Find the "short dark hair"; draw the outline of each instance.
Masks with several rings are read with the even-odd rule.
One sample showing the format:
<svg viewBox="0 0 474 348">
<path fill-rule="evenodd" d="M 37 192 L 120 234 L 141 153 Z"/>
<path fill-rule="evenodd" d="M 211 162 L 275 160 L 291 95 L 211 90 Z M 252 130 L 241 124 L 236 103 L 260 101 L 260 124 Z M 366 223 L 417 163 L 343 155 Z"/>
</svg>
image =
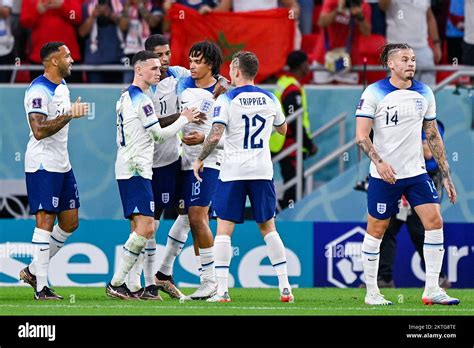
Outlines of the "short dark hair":
<svg viewBox="0 0 474 348">
<path fill-rule="evenodd" d="M 149 59 L 159 59 L 159 56 L 156 54 L 150 51 L 139 51 L 133 56 L 132 61 L 132 66 L 136 66 L 134 65 L 139 62 L 143 62 Z"/>
<path fill-rule="evenodd" d="M 381 55 L 379 60 L 381 65 L 386 68 L 388 67 L 388 59 L 391 54 L 395 51 L 398 50 L 407 49 L 411 49 L 413 48 L 409 45 L 405 43 L 395 43 L 391 44 L 387 44 L 381 47 L 382 51 Z"/>
<path fill-rule="evenodd" d="M 145 49 L 148 51 L 152 51 L 158 46 L 169 45 L 169 40 L 164 36 L 160 34 L 154 34 L 147 38 L 145 42 Z"/>
<path fill-rule="evenodd" d="M 253 52 L 245 51 L 239 51 L 233 55 L 232 60 L 238 59 L 238 69 L 241 71 L 245 78 L 252 79 L 256 76 L 258 71 L 259 63 L 257 56 Z"/>
<path fill-rule="evenodd" d="M 197 57 L 202 54 L 204 59 L 206 63 L 212 65 L 212 74 L 215 75 L 219 74 L 220 68 L 223 62 L 222 54 L 220 49 L 215 43 L 207 41 L 203 41 L 194 44 L 191 48 L 189 52 L 189 57 Z"/>
<path fill-rule="evenodd" d="M 308 61 L 308 57 L 306 53 L 303 51 L 299 50 L 295 50 L 288 55 L 286 63 L 290 70 L 293 70 L 297 68 L 303 64 L 304 62 Z"/>
<path fill-rule="evenodd" d="M 66 45 L 62 42 L 48 42 L 41 47 L 40 52 L 40 57 L 42 61 L 45 61 L 52 53 L 57 52 L 58 52 L 60 47 Z"/>
</svg>

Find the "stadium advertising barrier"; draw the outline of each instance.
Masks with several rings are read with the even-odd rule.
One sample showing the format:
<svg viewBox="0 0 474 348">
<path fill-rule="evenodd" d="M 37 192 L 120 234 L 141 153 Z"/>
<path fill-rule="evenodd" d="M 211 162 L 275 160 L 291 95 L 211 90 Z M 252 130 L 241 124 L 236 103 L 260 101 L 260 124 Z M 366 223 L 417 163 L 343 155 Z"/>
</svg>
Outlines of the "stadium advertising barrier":
<svg viewBox="0 0 474 348">
<path fill-rule="evenodd" d="M 361 255 L 361 247 L 365 231 L 365 223 L 323 223 L 301 222 L 278 222 L 277 226 L 286 247 L 290 282 L 296 287 L 357 287 L 362 283 L 363 275 Z M 118 263 L 117 258 L 127 237 L 129 227 L 127 221 L 107 220 L 82 221 L 79 228 L 50 263 L 50 281 L 53 286 L 104 286 L 111 278 Z M 229 282 L 231 287 L 277 287 L 277 279 L 268 258 L 265 245 L 254 222 L 249 221 L 242 225 L 237 225 L 232 241 L 233 251 Z M 6 220 L 0 220 L 0 286 L 14 286 L 21 285 L 18 278 L 19 271 L 30 262 L 32 253 L 31 236 L 35 224 L 32 220 Z M 474 288 L 474 279 L 471 274 L 474 267 L 474 224 L 446 223 L 444 227 L 445 235 L 445 255 L 443 268 L 453 286 L 457 288 Z M 422 287 L 425 276 L 420 258 L 414 247 L 404 225 L 397 237 L 397 249 L 394 267 L 394 280 L 397 287 Z M 199 283 L 197 262 L 190 237 L 175 264 L 174 275 L 180 287 L 195 287 Z M 172 221 L 164 220 L 161 224 L 157 240 L 157 266 L 161 260 Z M 210 226 L 215 231 L 215 221 Z"/>
<path fill-rule="evenodd" d="M 117 266 L 122 247 L 128 236 L 129 226 L 128 221 L 106 220 L 82 220 L 78 230 L 68 240 L 65 245 L 50 262 L 49 280 L 52 286 L 104 286 L 112 277 L 114 270 Z M 233 255 L 230 271 L 229 285 L 233 287 L 276 287 L 278 282 L 268 258 L 265 244 L 254 222 L 247 222 L 242 225 L 237 225 L 232 239 Z M 19 272 L 31 261 L 32 249 L 31 238 L 34 225 L 34 220 L 6 220 L 0 220 L 0 286 L 17 286 L 22 284 L 19 280 Z M 299 287 L 313 287 L 313 257 L 312 222 L 295 223 L 281 222 L 276 225 L 286 246 L 290 284 Z M 179 287 L 193 287 L 199 285 L 198 268 L 190 236 L 174 267 L 174 275 Z M 161 223 L 157 238 L 157 268 L 162 256 L 166 243 L 167 233 L 174 221 L 166 220 Z M 215 231 L 215 221 L 210 227 Z"/>
<path fill-rule="evenodd" d="M 334 286 L 342 288 L 349 287 L 357 287 L 362 283 L 363 275 L 363 268 L 361 256 L 361 249 L 364 236 L 366 223 L 314 223 L 314 287 L 329 287 Z M 444 223 L 444 236 L 445 254 L 443 267 L 453 287 L 460 288 L 474 288 L 474 278 L 472 272 L 474 268 L 474 224 L 452 223 Z M 422 267 L 421 260 L 410 239 L 406 226 L 403 226 L 397 237 L 397 247 L 395 261 L 393 268 L 394 280 L 396 287 L 422 287 L 425 279 L 425 273 Z"/>
</svg>

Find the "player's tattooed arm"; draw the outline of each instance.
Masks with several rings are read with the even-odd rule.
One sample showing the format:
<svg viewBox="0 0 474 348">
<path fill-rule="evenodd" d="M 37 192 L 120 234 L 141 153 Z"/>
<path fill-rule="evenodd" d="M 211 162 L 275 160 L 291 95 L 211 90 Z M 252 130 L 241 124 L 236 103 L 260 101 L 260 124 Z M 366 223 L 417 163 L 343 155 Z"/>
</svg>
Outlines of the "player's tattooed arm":
<svg viewBox="0 0 474 348">
<path fill-rule="evenodd" d="M 454 185 L 451 175 L 449 165 L 447 159 L 445 148 L 443 141 L 439 133 L 436 120 L 429 121 L 423 121 L 423 129 L 425 133 L 427 142 L 432 154 L 436 161 L 443 178 L 443 184 L 447 192 L 450 201 L 454 204 L 457 198 L 457 194 Z"/>
<path fill-rule="evenodd" d="M 224 125 L 220 123 L 214 123 L 211 129 L 210 133 L 206 138 L 204 142 L 203 148 L 198 158 L 200 161 L 204 161 L 204 159 L 208 157 L 211 152 L 216 148 L 225 130 L 225 125 Z"/>
<path fill-rule="evenodd" d="M 370 132 L 372 128 L 373 120 L 368 118 L 362 117 L 357 117 L 356 124 L 356 141 L 359 146 L 364 153 L 368 156 L 375 165 L 378 173 L 383 180 L 388 183 L 393 184 L 396 182 L 396 172 L 392 166 L 388 163 L 383 161 L 377 152 L 370 138 Z"/>
<path fill-rule="evenodd" d="M 358 139 L 357 142 L 358 145 L 361 149 L 375 164 L 380 163 L 384 162 L 383 161 L 376 151 L 371 140 L 370 139 L 368 135 L 366 138 Z"/>
<path fill-rule="evenodd" d="M 69 114 L 61 115 L 55 118 L 50 120 L 46 120 L 46 116 L 44 114 L 34 113 L 30 113 L 28 116 L 30 125 L 34 136 L 37 140 L 40 140 L 55 134 L 65 126 L 73 117 Z"/>
<path fill-rule="evenodd" d="M 28 116 L 29 121 L 34 137 L 38 140 L 54 135 L 66 125 L 74 118 L 79 118 L 89 113 L 89 107 L 88 103 L 81 103 L 81 97 L 78 97 L 76 101 L 71 104 L 71 108 L 69 112 L 60 115 L 53 119 L 47 120 L 46 115 L 38 113 L 30 113 Z"/>
<path fill-rule="evenodd" d="M 436 120 L 429 121 L 423 121 L 423 130 L 424 130 L 429 148 L 439 167 L 440 172 L 444 178 L 450 178 L 451 176 L 445 150 L 444 144 L 442 139 L 439 133 Z"/>
</svg>

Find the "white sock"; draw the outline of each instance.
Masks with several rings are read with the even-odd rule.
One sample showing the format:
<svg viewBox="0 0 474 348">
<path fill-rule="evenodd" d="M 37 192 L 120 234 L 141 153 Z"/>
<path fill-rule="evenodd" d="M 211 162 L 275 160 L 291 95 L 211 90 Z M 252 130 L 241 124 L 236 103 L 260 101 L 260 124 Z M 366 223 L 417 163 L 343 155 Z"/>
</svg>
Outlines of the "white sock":
<svg viewBox="0 0 474 348">
<path fill-rule="evenodd" d="M 269 233 L 264 237 L 265 244 L 266 242 L 268 256 L 274 268 L 275 272 L 278 277 L 279 287 L 281 293 L 286 287 L 291 293 L 291 287 L 288 278 L 287 263 L 284 245 L 277 231 L 273 231 Z"/>
<path fill-rule="evenodd" d="M 112 286 L 119 286 L 123 284 L 128 274 L 140 255 L 146 243 L 146 238 L 140 236 L 133 231 L 124 245 L 123 250 L 120 261 L 119 266 L 113 277 L 111 282 Z"/>
<path fill-rule="evenodd" d="M 188 214 L 184 215 L 179 215 L 175 221 L 169 232 L 166 246 L 162 262 L 158 271 L 166 275 L 172 275 L 173 271 L 173 266 L 176 258 L 182 250 L 187 240 L 190 229 Z"/>
<path fill-rule="evenodd" d="M 54 257 L 59 250 L 64 244 L 65 242 L 72 234 L 61 229 L 57 223 L 54 227 L 49 239 L 50 251 L 50 258 Z"/>
<path fill-rule="evenodd" d="M 50 256 L 50 232 L 39 228 L 35 228 L 34 231 L 32 241 L 34 247 L 34 251 L 33 260 L 30 270 L 36 276 L 37 282 L 36 291 L 38 292 L 42 290 L 45 286 L 48 286 L 48 271 Z"/>
<path fill-rule="evenodd" d="M 363 241 L 362 248 L 362 253 L 364 273 L 367 292 L 368 293 L 380 292 L 377 283 L 377 279 L 379 263 L 380 249 L 380 245 L 383 239 L 378 239 L 366 233 Z"/>
<path fill-rule="evenodd" d="M 135 292 L 141 289 L 141 275 L 144 267 L 144 257 L 145 253 L 143 250 L 138 257 L 132 268 L 131 268 L 125 281 L 128 288 L 133 292 Z"/>
<path fill-rule="evenodd" d="M 226 292 L 228 292 L 228 282 L 229 268 L 231 260 L 232 255 L 231 238 L 226 235 L 217 235 L 214 242 L 215 258 L 215 269 L 217 284 L 218 285 L 217 290 L 218 295 L 222 296 Z"/>
<path fill-rule="evenodd" d="M 426 270 L 426 276 L 425 291 L 429 291 L 433 290 L 438 289 L 439 274 L 441 270 L 444 254 L 445 251 L 443 247 L 444 238 L 443 235 L 443 229 L 430 230 L 426 230 L 425 234 L 423 250 Z"/>
<path fill-rule="evenodd" d="M 213 247 L 208 247 L 210 248 L 199 248 L 201 266 L 202 268 L 202 280 L 208 280 L 215 281 L 215 273 L 214 256 Z"/>
<path fill-rule="evenodd" d="M 156 249 L 156 240 L 154 236 L 147 240 L 145 247 L 144 268 L 145 288 L 151 285 L 155 285 L 154 273 L 155 269 Z"/>
<path fill-rule="evenodd" d="M 203 274 L 202 270 L 201 261 L 200 255 L 195 255 L 195 260 L 198 272 L 200 279 L 200 283 L 202 283 L 203 279 Z"/>
</svg>

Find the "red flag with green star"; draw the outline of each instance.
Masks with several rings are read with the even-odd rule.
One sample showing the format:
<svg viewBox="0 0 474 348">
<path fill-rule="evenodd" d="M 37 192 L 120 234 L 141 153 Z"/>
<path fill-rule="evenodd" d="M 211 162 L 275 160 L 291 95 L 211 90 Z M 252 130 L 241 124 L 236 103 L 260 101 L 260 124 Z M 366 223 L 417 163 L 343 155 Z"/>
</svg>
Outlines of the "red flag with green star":
<svg viewBox="0 0 474 348">
<path fill-rule="evenodd" d="M 173 4 L 168 14 L 171 22 L 171 37 L 172 65 L 178 65 L 189 68 L 189 50 L 194 43 L 205 40 L 213 41 L 218 44 L 222 51 L 225 63 L 221 66 L 221 74 L 229 78 L 229 64 L 234 53 L 241 50 L 250 51 L 256 54 L 259 60 L 259 72 L 255 82 L 262 81 L 283 68 L 286 63 L 286 57 L 294 48 L 295 23 L 287 9 L 280 8 L 272 10 L 235 13 L 231 12 L 219 12 L 202 15 L 190 8 L 179 4 Z"/>
</svg>

